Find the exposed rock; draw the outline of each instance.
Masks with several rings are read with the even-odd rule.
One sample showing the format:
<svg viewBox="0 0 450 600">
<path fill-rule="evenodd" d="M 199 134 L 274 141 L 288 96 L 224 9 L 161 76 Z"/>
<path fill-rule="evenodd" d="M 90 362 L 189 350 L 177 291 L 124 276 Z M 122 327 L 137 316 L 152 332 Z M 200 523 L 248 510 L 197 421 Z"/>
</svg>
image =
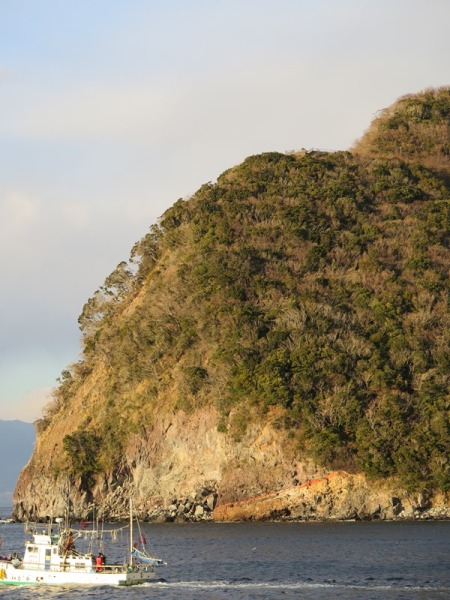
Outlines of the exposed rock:
<svg viewBox="0 0 450 600">
<path fill-rule="evenodd" d="M 213 520 L 218 521 L 263 520 L 298 520 L 302 521 L 321 520 L 384 520 L 415 519 L 450 518 L 450 505 L 448 496 L 439 494 L 427 500 L 427 507 L 417 511 L 417 497 L 398 488 L 392 480 L 383 483 L 370 481 L 362 475 L 353 475 L 343 472 L 331 473 L 324 477 L 308 481 L 298 486 L 285 489 L 275 493 L 234 502 L 218 505 L 213 512 Z M 393 489 L 398 494 L 393 497 Z"/>
<path fill-rule="evenodd" d="M 207 506 L 211 512 L 212 511 L 213 511 L 215 507 L 217 498 L 217 495 L 215 494 L 209 494 L 206 500 Z"/>
<path fill-rule="evenodd" d="M 404 509 L 401 502 L 399 498 L 395 497 L 392 497 L 391 501 L 392 505 L 392 511 L 394 516 L 398 516 Z"/>
<path fill-rule="evenodd" d="M 203 519 L 208 519 L 217 504 L 266 493 L 291 486 L 294 470 L 303 480 L 325 474 L 324 470 L 309 462 L 296 459 L 294 447 L 286 432 L 273 429 L 266 421 L 252 424 L 239 442 L 217 431 L 217 412 L 212 408 L 204 408 L 192 416 L 181 412 L 163 416 L 155 422 L 146 437 L 134 437 L 125 454 L 119 471 L 98 474 L 93 485 L 87 489 L 80 478 L 73 479 L 69 490 L 66 475 L 55 476 L 52 467 L 52 459 L 66 431 L 56 426 L 57 438 L 41 434 L 33 458 L 22 473 L 16 488 L 14 502 L 14 516 L 21 520 L 45 519 L 47 515 L 65 514 L 68 495 L 71 503 L 70 512 L 77 518 L 86 518 L 94 508 L 100 518 L 119 520 L 127 517 L 130 495 L 136 515 L 143 520 L 172 520 L 176 517 L 187 520 L 196 520 L 195 511 L 199 504 L 203 509 Z"/>
<path fill-rule="evenodd" d="M 253 520 L 333 520 L 450 519 L 449 497 L 445 495 L 408 494 L 392 481 L 369 481 L 363 476 L 344 473 L 326 473 L 311 463 L 295 461 L 284 434 L 263 423 L 252 428 L 241 442 L 232 442 L 216 430 L 214 414 L 205 410 L 198 419 L 188 421 L 181 413 L 171 417 L 171 429 L 164 428 L 164 418 L 149 439 L 138 442 L 130 449 L 121 473 L 100 474 L 93 489 L 85 490 L 80 479 L 73 481 L 69 491 L 66 480 L 53 477 L 38 460 L 42 453 L 38 454 L 23 472 L 16 490 L 14 515 L 17 520 L 42 519 L 66 513 L 68 494 L 70 512 L 75 518 L 91 517 L 94 510 L 99 518 L 122 520 L 127 518 L 130 494 L 137 514 L 140 519 L 158 522 L 211 520 L 220 521 Z M 159 457 L 159 461 L 148 461 L 151 452 Z M 292 486 L 293 479 L 302 482 Z M 171 469 L 166 469 L 169 462 L 173 465 Z"/>
</svg>

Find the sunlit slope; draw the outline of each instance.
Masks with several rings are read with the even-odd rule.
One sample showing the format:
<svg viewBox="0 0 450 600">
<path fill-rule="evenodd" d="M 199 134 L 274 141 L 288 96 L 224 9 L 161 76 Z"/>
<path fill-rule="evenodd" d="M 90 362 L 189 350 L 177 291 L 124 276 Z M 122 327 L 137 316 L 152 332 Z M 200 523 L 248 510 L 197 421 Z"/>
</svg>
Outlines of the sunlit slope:
<svg viewBox="0 0 450 600">
<path fill-rule="evenodd" d="M 449 287 L 450 199 L 448 179 L 450 104 L 448 87 L 407 97 L 382 113 L 352 152 L 266 153 L 252 157 L 221 175 L 216 183 L 206 184 L 188 200 L 178 200 L 134 247 L 129 261 L 122 262 L 85 306 L 80 317 L 84 348 L 81 360 L 64 370 L 53 403 L 38 423 L 39 441 L 34 464 L 42 464 L 43 452 L 53 449 L 45 468 L 56 477 L 79 476 L 85 489 L 91 489 L 101 474 L 120 471 L 132 444 L 147 439 L 161 416 L 185 414 L 188 420 L 210 408 L 216 416 L 215 432 L 230 444 L 242 442 L 250 426 L 270 421 L 298 458 L 310 459 L 325 468 L 362 472 L 372 477 L 394 476 L 410 488 L 448 489 L 450 334 Z M 34 476 L 32 469 L 23 478 L 22 490 Z"/>
</svg>

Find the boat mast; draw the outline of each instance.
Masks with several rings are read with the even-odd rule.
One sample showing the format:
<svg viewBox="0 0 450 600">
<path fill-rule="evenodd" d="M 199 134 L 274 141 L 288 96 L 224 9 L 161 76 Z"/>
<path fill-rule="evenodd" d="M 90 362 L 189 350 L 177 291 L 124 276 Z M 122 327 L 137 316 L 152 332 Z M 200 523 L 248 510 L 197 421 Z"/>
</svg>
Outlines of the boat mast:
<svg viewBox="0 0 450 600">
<path fill-rule="evenodd" d="M 133 558 L 132 554 L 133 550 L 133 518 L 132 499 L 130 494 L 129 506 L 130 512 L 130 563 L 132 566 L 133 562 Z"/>
</svg>

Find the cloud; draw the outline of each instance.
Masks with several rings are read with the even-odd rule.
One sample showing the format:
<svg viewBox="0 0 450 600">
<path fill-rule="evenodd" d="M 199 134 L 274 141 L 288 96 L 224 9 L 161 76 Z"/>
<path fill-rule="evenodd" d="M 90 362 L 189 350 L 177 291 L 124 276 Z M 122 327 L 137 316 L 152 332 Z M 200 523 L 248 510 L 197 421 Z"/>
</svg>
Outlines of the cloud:
<svg viewBox="0 0 450 600">
<path fill-rule="evenodd" d="M 39 200 L 22 190 L 13 190 L 7 192 L 0 200 L 0 226 L 2 229 L 2 235 L 6 232 L 13 230 L 14 235 L 22 233 L 25 228 L 36 219 L 39 212 Z"/>
<path fill-rule="evenodd" d="M 27 422 L 32 423 L 42 416 L 42 410 L 51 400 L 51 396 L 52 388 L 48 387 L 35 389 L 24 395 L 19 401 L 10 403 L 3 403 L 1 410 L 2 420 L 18 419 Z"/>
<path fill-rule="evenodd" d="M 307 143 L 314 145 L 312 140 L 319 137 L 329 121 L 331 127 L 335 111 L 331 105 L 325 106 L 322 114 L 314 113 L 314 99 L 320 91 L 335 82 L 335 77 L 324 69 L 322 82 L 316 84 L 315 94 L 311 93 L 313 66 L 287 60 L 283 68 L 267 62 L 263 72 L 258 64 L 251 64 L 244 68 L 224 72 L 210 79 L 180 79 L 157 86 L 131 87 L 98 86 L 63 91 L 58 94 L 44 94 L 39 100 L 29 96 L 30 102 L 12 118 L 0 125 L 0 134 L 26 139 L 58 141 L 96 141 L 104 144 L 122 142 L 137 143 L 153 152 L 167 152 L 176 145 L 188 151 L 196 140 L 219 146 L 228 140 L 239 147 L 242 140 L 253 141 L 254 151 L 263 150 L 263 144 L 285 139 L 287 131 L 291 134 L 285 145 L 292 145 L 292 138 L 301 127 L 307 131 Z M 325 119 L 318 126 L 310 118 L 314 115 Z"/>
<path fill-rule="evenodd" d="M 0 131 L 3 135 L 19 136 L 23 138 L 73 140 L 101 139 L 105 141 L 113 139 L 138 138 L 155 128 L 167 112 L 172 103 L 169 91 L 155 86 L 149 87 L 132 86 L 98 85 L 86 83 L 73 88 L 67 87 L 59 91 L 40 89 L 30 89 L 26 102 L 21 103 L 18 111 L 8 121 L 1 124 Z"/>
<path fill-rule="evenodd" d="M 11 276 L 11 286 L 3 291 L 7 294 L 22 283 L 31 284 L 39 271 L 41 284 L 45 284 L 46 280 L 55 276 L 51 266 L 65 261 L 62 255 L 70 246 L 70 240 L 82 230 L 86 230 L 93 223 L 89 223 L 89 208 L 80 202 L 62 201 L 54 203 L 34 192 L 18 189 L 2 190 L 0 185 L 0 252 L 9 259 L 1 263 L 0 271 L 4 284 Z"/>
<path fill-rule="evenodd" d="M 85 81 L 55 89 L 35 88 L 22 91 L 23 100 L 18 99 L 17 111 L 0 124 L 0 134 L 34 140 L 124 142 L 137 143 L 155 151 L 168 149 L 172 145 L 190 144 L 198 138 L 212 144 L 230 140 L 239 146 L 241 140 L 255 140 L 259 144 L 283 140 L 290 131 L 289 145 L 294 134 L 305 132 L 306 142 L 300 139 L 299 144 L 317 145 L 312 139 L 331 135 L 340 126 L 334 119 L 337 105 L 350 114 L 356 100 L 353 94 L 363 78 L 370 80 L 371 74 L 361 71 L 357 82 L 352 64 L 359 64 L 359 55 L 349 57 L 348 66 L 342 68 L 340 52 L 323 52 L 319 44 L 308 46 L 304 41 L 305 46 L 280 58 L 279 52 L 272 57 L 269 48 L 258 55 L 250 52 L 241 62 L 236 53 L 208 69 L 187 74 L 171 73 L 151 81 L 144 76 L 138 85 L 127 82 L 101 84 Z M 320 113 L 316 108 L 319 99 Z M 333 101 L 329 100 L 333 89 Z"/>
<path fill-rule="evenodd" d="M 61 211 L 63 226 L 70 223 L 72 228 L 78 230 L 86 230 L 91 222 L 91 218 L 92 216 L 90 207 L 83 203 L 79 202 L 72 202 L 68 201 L 62 205 Z"/>
</svg>

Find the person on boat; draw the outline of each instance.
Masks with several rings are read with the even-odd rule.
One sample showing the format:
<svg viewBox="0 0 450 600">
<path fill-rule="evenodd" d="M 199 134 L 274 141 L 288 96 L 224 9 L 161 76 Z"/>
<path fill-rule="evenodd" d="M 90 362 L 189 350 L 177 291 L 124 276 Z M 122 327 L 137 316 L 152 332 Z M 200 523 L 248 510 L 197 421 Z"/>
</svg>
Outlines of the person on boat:
<svg viewBox="0 0 450 600">
<path fill-rule="evenodd" d="M 101 552 L 100 551 L 98 555 L 96 558 L 96 571 L 98 572 L 102 572 L 106 561 L 105 559 L 106 559 L 105 555 Z"/>
<path fill-rule="evenodd" d="M 70 552 L 75 550 L 75 548 L 73 532 L 70 530 L 68 534 L 68 536 L 64 549 L 65 553 Z"/>
</svg>

